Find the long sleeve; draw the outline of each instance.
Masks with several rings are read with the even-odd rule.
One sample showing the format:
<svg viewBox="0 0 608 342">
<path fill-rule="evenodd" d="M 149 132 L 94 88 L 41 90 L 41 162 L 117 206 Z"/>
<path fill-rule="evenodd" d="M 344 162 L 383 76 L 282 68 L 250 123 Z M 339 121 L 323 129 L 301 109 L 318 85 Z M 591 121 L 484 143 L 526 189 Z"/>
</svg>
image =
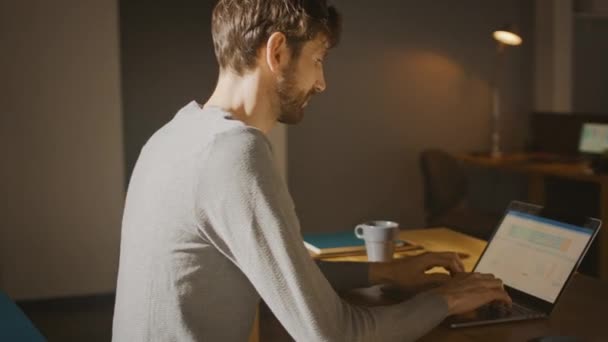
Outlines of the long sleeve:
<svg viewBox="0 0 608 342">
<path fill-rule="evenodd" d="M 292 199 L 273 162 L 269 142 L 261 132 L 251 128 L 228 131 L 216 137 L 200 167 L 205 177 L 200 179 L 196 190 L 200 195 L 197 205 L 197 212 L 201 234 L 240 269 L 292 337 L 299 341 L 373 341 L 414 340 L 426 333 L 444 319 L 447 313 L 447 306 L 443 299 L 435 295 L 422 294 L 406 302 L 391 306 L 368 308 L 351 305 L 343 301 L 336 293 L 303 246 L 299 225 Z"/>
</svg>

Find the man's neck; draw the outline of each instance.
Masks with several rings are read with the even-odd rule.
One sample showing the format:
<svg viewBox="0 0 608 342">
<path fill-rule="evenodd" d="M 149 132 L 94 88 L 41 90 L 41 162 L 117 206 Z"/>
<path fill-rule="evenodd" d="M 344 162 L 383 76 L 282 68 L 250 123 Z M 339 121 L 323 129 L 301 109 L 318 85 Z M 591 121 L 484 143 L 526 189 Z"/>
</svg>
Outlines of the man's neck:
<svg viewBox="0 0 608 342">
<path fill-rule="evenodd" d="M 264 82 L 260 72 L 253 71 L 242 76 L 226 71 L 222 71 L 215 89 L 209 100 L 205 103 L 204 107 L 212 106 L 220 108 L 232 114 L 233 118 L 241 121 L 248 125 L 256 128 L 267 134 L 273 128 L 276 123 L 278 115 L 273 109 L 272 102 L 273 98 L 269 88 Z"/>
</svg>

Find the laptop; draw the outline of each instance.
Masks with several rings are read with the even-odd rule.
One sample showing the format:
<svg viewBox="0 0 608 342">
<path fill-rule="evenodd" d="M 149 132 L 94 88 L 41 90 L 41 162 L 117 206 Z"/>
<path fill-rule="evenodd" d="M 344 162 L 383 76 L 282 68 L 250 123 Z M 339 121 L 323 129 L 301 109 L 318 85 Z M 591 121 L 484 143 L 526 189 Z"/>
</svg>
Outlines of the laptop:
<svg viewBox="0 0 608 342">
<path fill-rule="evenodd" d="M 605 154 L 608 150 L 608 123 L 595 123 L 589 122 L 582 125 L 579 143 L 579 153 L 586 162 L 588 169 L 596 173 L 604 173 L 608 172 L 608 164 L 606 163 Z"/>
<path fill-rule="evenodd" d="M 582 125 L 579 143 L 579 153 L 586 155 L 595 155 L 600 154 L 607 150 L 608 150 L 608 124 L 602 123 L 585 123 Z"/>
<path fill-rule="evenodd" d="M 545 318 L 551 314 L 565 288 L 597 234 L 602 222 L 596 218 L 570 216 L 554 213 L 540 206 L 517 201 L 513 201 L 509 206 L 475 267 L 473 272 L 491 273 L 502 280 L 513 301 L 512 310 L 501 310 L 489 309 L 489 305 L 469 314 L 453 316 L 447 322 L 451 328 L 467 327 L 514 321 Z"/>
</svg>

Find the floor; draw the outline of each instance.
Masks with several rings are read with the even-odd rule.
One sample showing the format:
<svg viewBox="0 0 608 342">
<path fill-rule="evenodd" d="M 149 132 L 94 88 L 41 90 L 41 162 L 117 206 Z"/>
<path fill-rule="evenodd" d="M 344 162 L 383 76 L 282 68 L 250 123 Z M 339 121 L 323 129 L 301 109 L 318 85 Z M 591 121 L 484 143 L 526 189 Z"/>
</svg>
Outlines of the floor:
<svg viewBox="0 0 608 342">
<path fill-rule="evenodd" d="M 57 341 L 71 341 L 106 342 L 111 341 L 111 334 L 114 300 L 114 295 L 99 295 L 95 296 L 74 298 L 19 302 L 17 303 L 33 323 L 50 342 Z"/>
<path fill-rule="evenodd" d="M 57 341 L 68 341 L 107 342 L 111 341 L 111 334 L 114 300 L 114 295 L 101 295 L 97 296 L 21 302 L 17 303 L 33 323 L 50 342 Z M 260 310 L 262 317 L 260 324 L 260 340 L 276 342 L 293 341 L 274 316 L 266 306 L 262 304 Z"/>
</svg>

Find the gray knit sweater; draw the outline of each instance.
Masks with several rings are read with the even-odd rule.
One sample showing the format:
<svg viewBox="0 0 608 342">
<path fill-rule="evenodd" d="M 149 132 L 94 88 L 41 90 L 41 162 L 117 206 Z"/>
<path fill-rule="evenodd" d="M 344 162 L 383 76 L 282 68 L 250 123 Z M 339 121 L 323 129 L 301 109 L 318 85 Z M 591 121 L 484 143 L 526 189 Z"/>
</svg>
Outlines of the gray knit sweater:
<svg viewBox="0 0 608 342">
<path fill-rule="evenodd" d="M 427 332 L 445 318 L 447 311 L 446 303 L 436 295 L 423 294 L 398 305 L 370 308 L 354 306 L 344 301 L 337 295 L 303 246 L 299 224 L 291 197 L 274 164 L 269 142 L 262 132 L 230 118 L 229 114 L 216 108 L 202 109 L 193 101 L 178 112 L 170 122 L 153 135 L 142 150 L 130 181 L 123 218 L 119 269 L 113 327 L 113 341 L 247 341 L 260 297 L 264 300 L 292 337 L 298 341 L 395 341 L 414 340 Z"/>
</svg>

